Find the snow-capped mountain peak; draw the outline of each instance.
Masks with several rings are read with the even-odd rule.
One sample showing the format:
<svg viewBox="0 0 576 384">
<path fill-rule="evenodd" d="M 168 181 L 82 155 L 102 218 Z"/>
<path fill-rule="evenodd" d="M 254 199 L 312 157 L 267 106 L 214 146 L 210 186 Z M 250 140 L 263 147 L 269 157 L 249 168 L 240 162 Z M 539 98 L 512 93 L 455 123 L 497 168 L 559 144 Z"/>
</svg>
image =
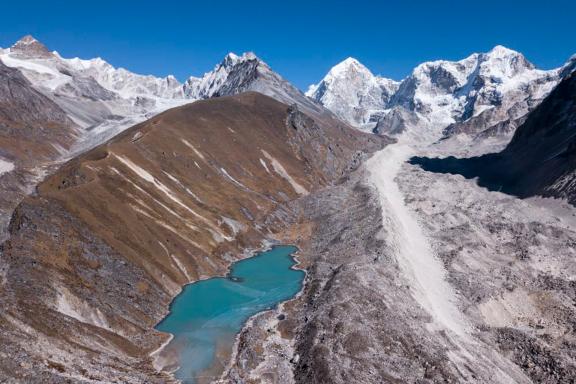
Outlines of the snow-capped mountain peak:
<svg viewBox="0 0 576 384">
<path fill-rule="evenodd" d="M 124 129 L 167 109 L 200 99 L 237 94 L 246 91 L 255 91 L 268 95 L 288 104 L 297 103 L 309 111 L 323 110 L 275 72 L 252 52 L 247 52 L 241 55 L 230 53 L 211 71 L 200 77 L 190 77 L 183 85 L 173 76 L 159 77 L 133 73 L 123 68 L 116 68 L 101 58 L 85 59 L 77 58 L 64 58 L 56 51 L 50 52 L 46 47 L 31 36 L 26 36 L 9 49 L 0 49 L 0 60 L 7 66 L 17 69 L 30 81 L 34 88 L 43 93 L 59 105 L 78 126 L 87 130 L 81 135 L 87 146 L 103 141 Z"/>
<path fill-rule="evenodd" d="M 333 67 L 323 79 L 318 84 L 310 86 L 305 95 L 320 102 L 339 117 L 356 125 L 362 125 L 368 123 L 373 113 L 379 110 L 383 103 L 387 103 L 390 96 L 397 90 L 399 83 L 393 80 L 376 76 L 355 58 L 349 57 Z"/>
<path fill-rule="evenodd" d="M 351 71 L 354 72 L 359 72 L 363 73 L 367 75 L 374 76 L 370 70 L 362 64 L 356 59 L 351 57 L 349 57 L 344 60 L 335 66 L 330 70 L 329 75 L 336 77 L 343 75 L 347 72 Z"/>
<path fill-rule="evenodd" d="M 184 97 L 183 86 L 172 76 L 162 78 L 149 75 L 139 75 L 122 68 L 116 68 L 101 58 L 88 59 L 72 58 L 63 58 L 57 51 L 51 52 L 41 43 L 31 36 L 25 36 L 8 49 L 0 49 L 0 59 L 5 65 L 19 70 L 35 89 L 50 97 L 81 129 L 79 147 L 84 148 L 103 141 L 124 129 L 169 108 L 181 105 L 192 101 Z"/>
<path fill-rule="evenodd" d="M 487 53 L 482 55 L 482 61 L 481 65 L 484 73 L 490 73 L 490 75 L 498 75 L 505 78 L 511 78 L 522 72 L 529 70 L 534 70 L 535 66 L 531 63 L 520 53 L 497 44 L 492 50 Z"/>
<path fill-rule="evenodd" d="M 205 74 L 202 78 L 194 77 L 190 77 L 186 82 L 184 86 L 184 92 L 187 97 L 195 99 L 203 99 L 221 95 L 222 88 L 230 79 L 233 73 L 243 67 L 244 75 L 248 75 L 248 72 L 253 72 L 257 66 L 264 63 L 252 52 L 247 52 L 241 55 L 237 55 L 234 53 L 228 53 L 220 63 L 215 66 L 213 70 Z"/>
<path fill-rule="evenodd" d="M 493 57 L 502 57 L 519 56 L 523 56 L 518 52 L 516 51 L 506 47 L 502 45 L 495 45 L 486 55 Z"/>
</svg>

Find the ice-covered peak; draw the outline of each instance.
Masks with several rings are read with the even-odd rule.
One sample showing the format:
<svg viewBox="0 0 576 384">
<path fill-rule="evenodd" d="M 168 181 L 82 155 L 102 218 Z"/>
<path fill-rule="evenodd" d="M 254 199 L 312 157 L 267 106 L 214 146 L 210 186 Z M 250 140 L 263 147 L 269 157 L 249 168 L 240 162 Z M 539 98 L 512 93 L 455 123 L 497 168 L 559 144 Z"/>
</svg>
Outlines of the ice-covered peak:
<svg viewBox="0 0 576 384">
<path fill-rule="evenodd" d="M 30 35 L 26 35 L 19 40 L 10 48 L 10 52 L 16 56 L 24 57 L 29 58 L 49 58 L 54 55 L 41 43 L 32 36 Z"/>
<path fill-rule="evenodd" d="M 329 72 L 329 74 L 336 75 L 350 71 L 357 71 L 371 73 L 367 68 L 356 59 L 351 57 L 350 56 L 333 67 Z"/>
<path fill-rule="evenodd" d="M 236 64 L 240 59 L 240 57 L 234 53 L 230 52 L 224 58 L 220 65 L 225 66 L 232 66 Z"/>
<path fill-rule="evenodd" d="M 341 118 L 359 126 L 363 126 L 368 123 L 373 112 L 381 110 L 391 96 L 398 88 L 398 82 L 376 76 L 366 67 L 354 58 L 349 57 L 333 67 L 318 84 L 310 86 L 305 95 L 321 103 Z"/>
<path fill-rule="evenodd" d="M 520 53 L 514 50 L 508 48 L 502 45 L 497 45 L 491 49 L 487 54 L 488 56 L 495 57 L 502 57 L 517 56 L 521 55 Z"/>
<path fill-rule="evenodd" d="M 493 76 L 509 78 L 513 77 L 522 72 L 528 70 L 532 70 L 536 67 L 526 59 L 522 54 L 518 52 L 500 45 L 496 45 L 490 52 L 481 55 L 481 59 L 482 73 Z"/>
<path fill-rule="evenodd" d="M 363 66 L 358 60 L 352 57 L 348 57 L 338 64 L 336 65 L 343 65 L 347 66 L 352 65 L 358 65 Z"/>
<path fill-rule="evenodd" d="M 245 52 L 241 57 L 242 62 L 243 61 L 252 60 L 260 60 L 256 55 L 254 52 L 250 51 L 249 52 Z"/>
</svg>

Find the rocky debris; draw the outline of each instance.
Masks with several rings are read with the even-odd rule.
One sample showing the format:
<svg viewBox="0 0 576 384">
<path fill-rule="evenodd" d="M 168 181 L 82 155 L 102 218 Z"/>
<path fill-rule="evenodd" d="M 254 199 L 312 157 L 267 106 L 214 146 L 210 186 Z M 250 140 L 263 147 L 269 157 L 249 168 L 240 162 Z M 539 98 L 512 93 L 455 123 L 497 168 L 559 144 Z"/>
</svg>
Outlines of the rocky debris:
<svg viewBox="0 0 576 384">
<path fill-rule="evenodd" d="M 392 227 L 361 167 L 340 183 L 294 201 L 278 210 L 265 221 L 282 241 L 299 244 L 301 251 L 298 256 L 307 273 L 305 287 L 300 295 L 277 310 L 258 315 L 239 336 L 236 354 L 221 382 L 241 383 L 256 380 L 265 383 L 444 383 L 573 382 L 575 361 L 572 351 L 576 338 L 574 334 L 574 285 L 569 278 L 575 273 L 573 244 L 576 240 L 573 222 L 534 202 L 522 201 L 502 194 L 490 192 L 459 176 L 433 174 L 409 164 L 403 166 L 396 179 L 408 207 L 418 219 L 447 272 L 446 280 L 458 294 L 458 306 L 469 323 L 469 342 L 433 328 L 431 316 L 416 302 L 407 278 L 402 275 L 394 250 L 385 240 Z M 445 155 L 440 146 L 423 150 L 438 155 Z M 281 313 L 286 320 L 277 320 Z"/>
<path fill-rule="evenodd" d="M 524 369 L 534 382 L 543 383 L 556 383 L 567 384 L 574 383 L 576 376 L 576 365 L 569 363 L 558 353 L 546 345 L 543 341 L 528 335 L 521 330 L 510 328 L 501 328 L 497 330 L 497 341 L 503 351 L 510 353 L 515 363 Z M 573 343 L 572 348 L 576 347 Z"/>
<path fill-rule="evenodd" d="M 409 206 L 417 213 L 429 234 L 438 255 L 443 261 L 449 273 L 449 281 L 461 293 L 466 314 L 476 324 L 478 337 L 486 342 L 519 367 L 532 382 L 559 383 L 572 383 L 575 377 L 576 360 L 572 352 L 576 338 L 574 323 L 575 316 L 573 283 L 570 277 L 575 273 L 573 244 L 576 238 L 573 221 L 569 217 L 573 214 L 571 206 L 563 206 L 564 216 L 558 216 L 556 211 L 536 200 L 524 201 L 479 187 L 474 182 L 455 175 L 429 173 L 415 166 L 407 166 L 399 181 Z M 559 202 L 550 201 L 550 207 Z"/>
<path fill-rule="evenodd" d="M 443 337 L 431 336 L 425 326 L 429 318 L 413 301 L 408 289 L 398 275 L 398 267 L 391 251 L 382 239 L 381 232 L 387 230 L 382 225 L 380 205 L 375 193 L 363 180 L 366 176 L 358 172 L 346 182 L 291 203 L 287 221 L 285 209 L 276 213 L 280 239 L 287 235 L 294 241 L 291 229 L 285 232 L 286 224 L 297 232 L 311 220 L 313 224 L 312 236 L 301 238 L 302 253 L 298 257 L 307 268 L 306 285 L 301 295 L 274 313 L 261 314 L 247 327 L 239 338 L 238 351 L 234 361 L 222 382 L 244 382 L 257 377 L 264 382 L 285 383 L 354 383 L 405 382 L 457 382 L 472 378 L 473 374 L 460 372 L 450 359 L 449 348 Z M 272 335 L 281 334 L 283 338 L 262 333 L 260 324 L 272 320 L 277 312 L 285 313 L 286 319 L 274 326 Z M 263 353 L 253 354 L 263 348 Z"/>
<path fill-rule="evenodd" d="M 6 66 L 0 60 L 0 158 L 12 164 L 10 171 L 0 173 L 0 239 L 4 239 L 6 227 L 12 211 L 25 195 L 30 192 L 38 180 L 42 178 L 46 170 L 52 167 L 52 162 L 61 157 L 72 146 L 78 135 L 77 127 L 59 106 L 43 94 L 33 88 L 32 84 L 17 70 Z"/>
</svg>

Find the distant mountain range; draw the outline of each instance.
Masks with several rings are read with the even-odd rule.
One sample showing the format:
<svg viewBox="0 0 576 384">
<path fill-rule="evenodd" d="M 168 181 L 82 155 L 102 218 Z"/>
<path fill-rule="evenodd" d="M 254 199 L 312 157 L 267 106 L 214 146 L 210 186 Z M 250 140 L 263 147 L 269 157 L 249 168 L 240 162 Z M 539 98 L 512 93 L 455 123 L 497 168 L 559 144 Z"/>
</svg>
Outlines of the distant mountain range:
<svg viewBox="0 0 576 384">
<path fill-rule="evenodd" d="M 405 80 L 397 81 L 377 76 L 355 59 L 349 58 L 332 68 L 326 76 L 304 94 L 274 71 L 253 53 L 229 54 L 211 71 L 200 77 L 191 77 L 181 84 L 174 76 L 160 77 L 136 74 L 122 68 L 116 68 L 100 58 L 88 59 L 64 58 L 31 36 L 25 36 L 9 48 L 0 49 L 0 76 L 7 80 L 0 91 L 6 106 L 3 118 L 5 128 L 0 133 L 0 140 L 9 144 L 0 150 L 1 172 L 20 173 L 19 183 L 7 182 L 16 195 L 5 194 L 7 201 L 1 204 L 9 212 L 22 192 L 45 172 L 44 168 L 54 162 L 60 162 L 105 142 L 126 129 L 168 109 L 198 100 L 256 91 L 288 105 L 296 104 L 300 110 L 326 126 L 333 123 L 391 136 L 407 131 L 412 141 L 428 143 L 441 139 L 447 140 L 464 137 L 477 154 L 503 148 L 526 117 L 559 82 L 576 68 L 576 56 L 572 57 L 563 67 L 547 71 L 536 69 L 522 54 L 498 45 L 488 53 L 475 53 L 460 61 L 434 61 L 421 64 Z M 497 143 L 491 147 L 476 144 L 488 138 Z M 23 124 L 27 129 L 15 129 Z"/>
<path fill-rule="evenodd" d="M 86 132 L 79 142 L 80 149 L 86 149 L 104 141 L 125 129 L 162 111 L 197 100 L 220 96 L 232 95 L 248 91 L 256 91 L 273 97 L 288 104 L 297 103 L 307 110 L 319 112 L 323 109 L 297 89 L 271 70 L 269 66 L 252 53 L 246 53 L 240 56 L 230 53 L 212 71 L 207 73 L 202 78 L 191 77 L 182 84 L 173 75 L 162 78 L 135 74 L 123 68 L 116 68 L 100 58 L 85 60 L 77 58 L 67 59 L 62 57 L 56 52 L 51 52 L 41 43 L 31 36 L 26 36 L 9 48 L 0 50 L 0 59 L 6 66 L 17 69 L 28 79 L 35 89 L 49 97 L 64 110 L 73 121 Z"/>
<path fill-rule="evenodd" d="M 398 133 L 407 129 L 416 130 L 415 134 L 427 138 L 444 138 L 461 133 L 476 135 L 511 134 L 516 126 L 516 122 L 537 105 L 567 73 L 576 67 L 576 57 L 572 57 L 564 66 L 551 70 L 539 70 L 520 53 L 501 46 L 497 46 L 487 53 L 475 53 L 457 62 L 441 60 L 423 63 L 417 66 L 408 77 L 401 81 L 395 81 L 377 76 L 355 59 L 349 58 L 332 68 L 319 83 L 311 86 L 306 94 L 329 109 L 342 119 L 361 129 L 384 133 Z"/>
<path fill-rule="evenodd" d="M 397 81 L 377 76 L 355 59 L 349 58 L 332 68 L 326 76 L 304 94 L 284 79 L 253 53 L 245 53 L 240 56 L 230 53 L 211 71 L 200 77 L 191 77 L 182 84 L 171 75 L 163 78 L 135 74 L 123 68 L 116 68 L 100 58 L 85 60 L 77 58 L 64 59 L 56 51 L 52 52 L 31 36 L 26 36 L 9 48 L 0 50 L 0 59 L 6 66 L 18 69 L 36 89 L 49 97 L 61 107 L 73 121 L 86 131 L 79 145 L 81 149 L 94 146 L 130 126 L 164 110 L 196 100 L 238 94 L 247 91 L 257 91 L 287 104 L 297 103 L 309 113 L 326 115 L 327 109 L 342 120 L 360 129 L 393 135 L 407 129 L 415 130 L 415 135 L 426 139 L 448 137 L 461 133 L 477 136 L 488 135 L 503 135 L 509 138 L 524 115 L 538 104 L 564 76 L 576 66 L 576 58 L 572 58 L 563 67 L 546 71 L 537 69 L 522 54 L 498 45 L 488 53 L 475 53 L 462 60 L 454 62 L 441 60 L 419 64 L 405 80 Z"/>
</svg>

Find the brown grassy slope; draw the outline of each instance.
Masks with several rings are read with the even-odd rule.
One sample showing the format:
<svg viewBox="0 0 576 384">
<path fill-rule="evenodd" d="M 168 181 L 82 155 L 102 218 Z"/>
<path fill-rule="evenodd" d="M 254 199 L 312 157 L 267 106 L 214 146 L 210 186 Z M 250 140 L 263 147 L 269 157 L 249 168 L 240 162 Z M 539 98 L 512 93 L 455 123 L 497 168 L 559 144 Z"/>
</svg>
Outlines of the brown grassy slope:
<svg viewBox="0 0 576 384">
<path fill-rule="evenodd" d="M 201 101 L 168 111 L 132 128 L 105 144 L 69 162 L 39 186 L 37 196 L 28 198 L 20 205 L 11 222 L 11 238 L 4 245 L 4 279 L 0 289 L 0 300 L 6 311 L 0 323 L 5 349 L 13 348 L 31 368 L 14 367 L 0 366 L 0 376 L 15 369 L 21 376 L 34 371 L 46 382 L 58 381 L 54 377 L 93 376 L 109 379 L 125 376 L 125 380 L 137 382 L 143 377 L 153 377 L 148 354 L 165 338 L 152 329 L 165 313 L 169 302 L 185 283 L 224 272 L 230 261 L 239 257 L 242 249 L 257 246 L 269 230 L 263 223 L 267 214 L 280 205 L 335 181 L 359 164 L 363 153 L 380 149 L 387 141 L 376 136 L 363 134 L 331 121 L 314 121 L 296 110 L 258 93 L 246 93 L 241 95 Z M 63 373 L 45 365 L 47 358 L 65 367 Z M 26 329 L 27 339 L 16 335 L 17 330 Z"/>
</svg>

